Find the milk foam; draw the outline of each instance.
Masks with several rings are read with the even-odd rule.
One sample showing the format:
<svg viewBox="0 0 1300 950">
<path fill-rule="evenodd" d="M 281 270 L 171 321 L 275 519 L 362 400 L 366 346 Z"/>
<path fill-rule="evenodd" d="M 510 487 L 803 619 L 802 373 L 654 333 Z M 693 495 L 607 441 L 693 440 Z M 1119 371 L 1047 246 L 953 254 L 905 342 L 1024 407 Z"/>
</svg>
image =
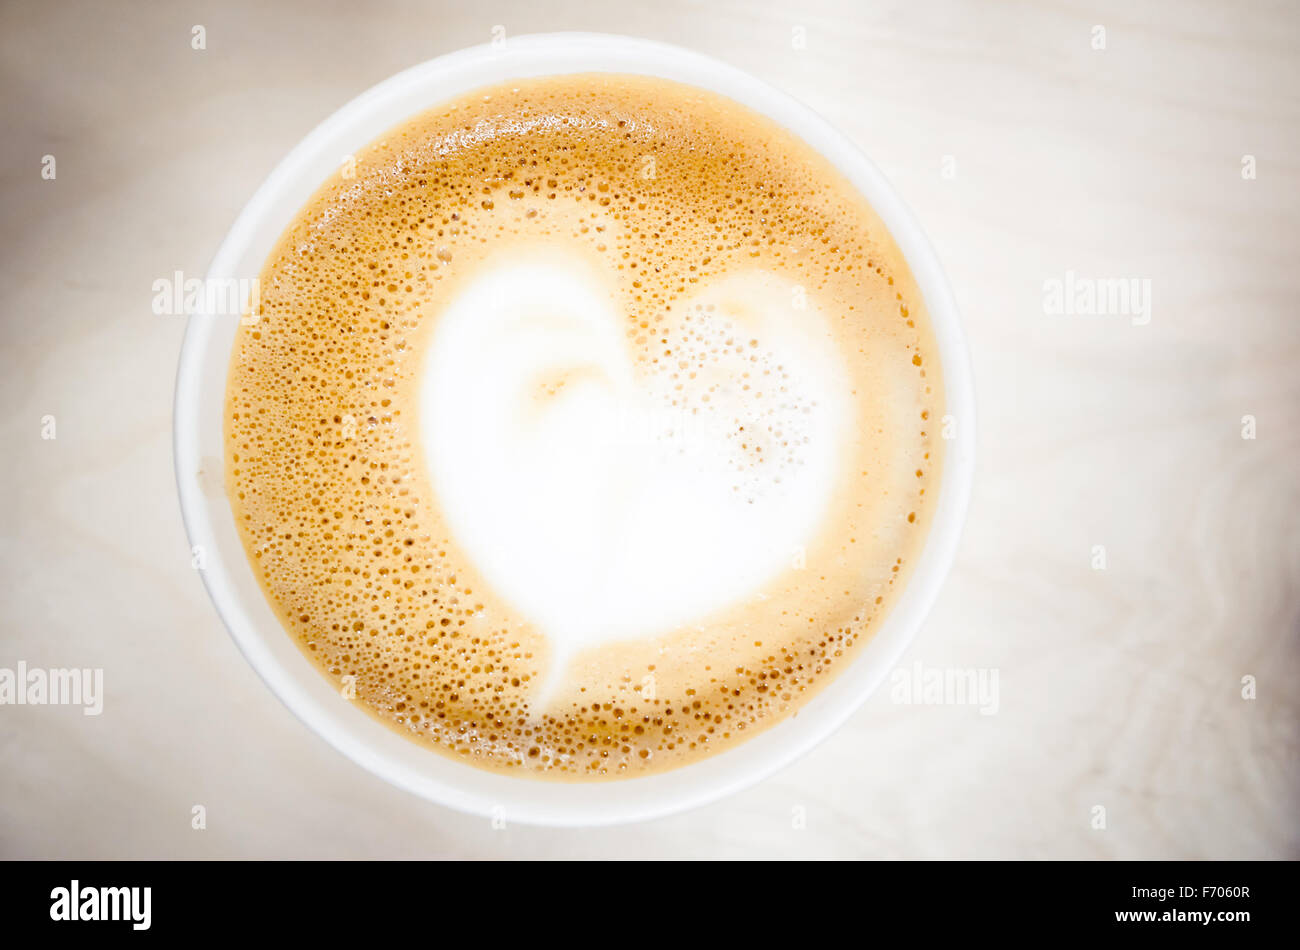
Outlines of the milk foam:
<svg viewBox="0 0 1300 950">
<path fill-rule="evenodd" d="M 855 657 L 893 607 L 923 546 L 942 470 L 943 383 L 923 298 L 882 222 L 832 166 L 784 129 L 712 93 L 647 77 L 604 75 L 520 80 L 467 94 L 398 125 L 356 153 L 355 174 L 328 181 L 283 234 L 262 270 L 259 321 L 238 329 L 227 390 L 225 475 L 232 510 L 252 568 L 287 632 L 325 676 L 381 722 L 457 761 L 534 778 L 603 780 L 673 769 L 731 747 L 794 714 Z"/>
<path fill-rule="evenodd" d="M 616 289 L 578 255 L 539 248 L 517 248 L 495 257 L 445 305 L 430 339 L 421 391 L 421 432 L 434 488 L 454 537 L 490 585 L 549 638 L 554 657 L 537 699 L 546 697 L 575 651 L 608 643 L 663 634 L 755 595 L 772 578 L 795 563 L 817 532 L 835 488 L 853 408 L 848 377 L 821 310 L 789 281 L 759 269 L 718 280 L 676 309 L 681 344 L 669 358 L 637 362 L 626 340 L 627 318 L 616 304 Z"/>
</svg>

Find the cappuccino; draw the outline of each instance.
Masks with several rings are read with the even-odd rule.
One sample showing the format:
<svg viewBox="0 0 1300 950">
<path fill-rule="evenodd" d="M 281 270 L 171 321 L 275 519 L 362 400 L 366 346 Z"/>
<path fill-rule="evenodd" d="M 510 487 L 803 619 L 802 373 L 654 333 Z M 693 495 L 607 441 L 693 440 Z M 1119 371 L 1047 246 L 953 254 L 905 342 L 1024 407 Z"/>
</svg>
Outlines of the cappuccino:
<svg viewBox="0 0 1300 950">
<path fill-rule="evenodd" d="M 292 221 L 262 270 L 258 308 L 236 336 L 226 396 L 226 486 L 250 563 L 290 636 L 359 706 L 413 738 L 478 766 L 535 777 L 604 779 L 674 768 L 730 747 L 793 714 L 853 658 L 890 610 L 923 546 L 940 479 L 943 394 L 934 338 L 909 269 L 878 217 L 830 163 L 771 121 L 713 93 L 662 80 L 601 74 L 521 80 L 468 95 L 410 119 L 349 159 Z"/>
</svg>

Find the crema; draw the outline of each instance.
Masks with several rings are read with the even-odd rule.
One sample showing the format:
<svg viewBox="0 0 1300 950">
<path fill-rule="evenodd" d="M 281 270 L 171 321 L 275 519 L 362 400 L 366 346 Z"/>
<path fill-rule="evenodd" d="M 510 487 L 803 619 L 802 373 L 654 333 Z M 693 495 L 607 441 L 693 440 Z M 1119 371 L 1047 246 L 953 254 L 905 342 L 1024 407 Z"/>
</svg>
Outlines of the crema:
<svg viewBox="0 0 1300 950">
<path fill-rule="evenodd" d="M 910 271 L 879 218 L 835 168 L 789 132 L 726 98 L 664 80 L 600 74 L 526 80 L 479 91 L 416 116 L 348 159 L 291 223 L 263 268 L 258 312 L 237 333 L 226 394 L 226 486 L 251 565 L 289 634 L 352 701 L 413 739 L 482 767 L 535 777 L 601 779 L 669 769 L 728 748 L 792 714 L 853 658 L 887 614 L 924 544 L 941 470 L 943 396 L 934 338 Z"/>
</svg>

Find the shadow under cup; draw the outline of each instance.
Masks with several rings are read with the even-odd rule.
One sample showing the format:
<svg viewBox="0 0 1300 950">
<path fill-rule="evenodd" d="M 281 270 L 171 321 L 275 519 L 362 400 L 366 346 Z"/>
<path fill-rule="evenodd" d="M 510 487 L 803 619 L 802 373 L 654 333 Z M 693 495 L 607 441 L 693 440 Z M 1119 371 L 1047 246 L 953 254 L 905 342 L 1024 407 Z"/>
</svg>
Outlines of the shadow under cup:
<svg viewBox="0 0 1300 950">
<path fill-rule="evenodd" d="M 272 610 L 249 564 L 223 487 L 223 415 L 228 369 L 239 318 L 199 311 L 189 321 L 182 349 L 174 407 L 175 464 L 182 511 L 192 546 L 202 551 L 201 575 L 222 618 L 246 658 L 288 708 L 336 748 L 375 774 L 432 802 L 495 819 L 556 826 L 596 826 L 653 818 L 705 803 L 745 787 L 789 763 L 831 733 L 867 698 L 896 663 L 936 598 L 955 553 L 969 493 L 974 457 L 974 408 L 968 356 L 955 304 L 934 252 L 910 213 L 878 170 L 847 140 L 812 111 L 748 74 L 694 52 L 647 41 L 590 34 L 555 34 L 512 38 L 503 45 L 468 49 L 417 66 L 374 87 L 325 120 L 282 161 L 245 207 L 211 263 L 210 285 L 257 276 L 282 232 L 342 160 L 402 121 L 458 94 L 514 78 L 601 72 L 647 75 L 701 87 L 732 99 L 787 128 L 828 159 L 862 194 L 890 231 L 924 298 L 938 346 L 952 438 L 947 441 L 939 496 L 925 547 L 897 604 L 857 656 L 796 713 L 738 746 L 665 773 L 596 783 L 549 781 L 504 775 L 473 767 L 407 739 L 345 700 L 295 644 Z"/>
</svg>

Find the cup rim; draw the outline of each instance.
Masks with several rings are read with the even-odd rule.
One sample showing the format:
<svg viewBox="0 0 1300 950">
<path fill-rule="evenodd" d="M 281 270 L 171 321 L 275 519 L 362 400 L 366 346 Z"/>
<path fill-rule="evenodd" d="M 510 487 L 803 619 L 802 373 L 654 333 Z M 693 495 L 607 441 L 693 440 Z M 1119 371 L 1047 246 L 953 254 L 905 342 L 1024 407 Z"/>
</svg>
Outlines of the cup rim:
<svg viewBox="0 0 1300 950">
<path fill-rule="evenodd" d="M 533 800 L 525 789 L 557 784 L 526 777 L 500 776 L 502 781 L 518 784 L 519 795 L 485 796 L 454 781 L 427 774 L 364 742 L 351 730 L 265 648 L 265 637 L 287 637 L 282 627 L 260 631 L 245 612 L 218 551 L 213 551 L 200 575 L 216 609 L 237 647 L 274 693 L 298 718 L 339 751 L 376 775 L 427 800 L 473 814 L 544 826 L 591 827 L 652 819 L 707 804 L 761 781 L 823 742 L 870 697 L 907 648 L 928 615 L 954 559 L 968 507 L 974 468 L 975 410 L 970 360 L 958 308 L 938 258 L 920 225 L 886 178 L 856 145 L 813 110 L 755 76 L 706 55 L 674 45 L 612 34 L 563 32 L 510 37 L 503 48 L 486 45 L 455 51 L 401 71 L 362 93 L 324 119 L 279 162 L 242 209 L 207 268 L 210 281 L 229 277 L 268 214 L 272 201 L 338 132 L 414 85 L 493 61 L 509 67 L 512 58 L 582 58 L 583 54 L 626 55 L 630 69 L 559 68 L 537 72 L 504 72 L 500 77 L 616 72 L 650 75 L 691 84 L 670 71 L 708 74 L 715 93 L 740 100 L 715 86 L 740 89 L 766 107 L 743 103 L 785 126 L 838 167 L 874 209 L 900 250 L 926 303 L 939 350 L 947 411 L 960 421 L 960 436 L 947 443 L 939 497 L 922 553 L 900 597 L 864 649 L 794 715 L 730 749 L 661 774 L 591 783 L 562 784 L 571 789 L 613 789 L 606 794 L 573 793 L 571 803 Z M 183 522 L 192 546 L 214 536 L 212 520 L 200 481 L 202 465 L 198 444 L 200 371 L 212 337 L 211 317 L 190 316 L 181 348 L 174 398 L 174 461 Z M 783 741 L 766 743 L 761 754 L 736 755 L 784 728 Z M 419 751 L 480 775 L 484 771 L 421 747 Z M 452 91 L 435 96 L 409 115 L 457 95 Z M 617 789 L 642 783 L 643 794 L 620 797 Z M 854 681 L 828 698 L 832 687 L 856 672 Z M 642 59 L 660 65 L 662 72 L 636 66 Z M 704 776 L 703 766 L 727 759 Z"/>
</svg>

